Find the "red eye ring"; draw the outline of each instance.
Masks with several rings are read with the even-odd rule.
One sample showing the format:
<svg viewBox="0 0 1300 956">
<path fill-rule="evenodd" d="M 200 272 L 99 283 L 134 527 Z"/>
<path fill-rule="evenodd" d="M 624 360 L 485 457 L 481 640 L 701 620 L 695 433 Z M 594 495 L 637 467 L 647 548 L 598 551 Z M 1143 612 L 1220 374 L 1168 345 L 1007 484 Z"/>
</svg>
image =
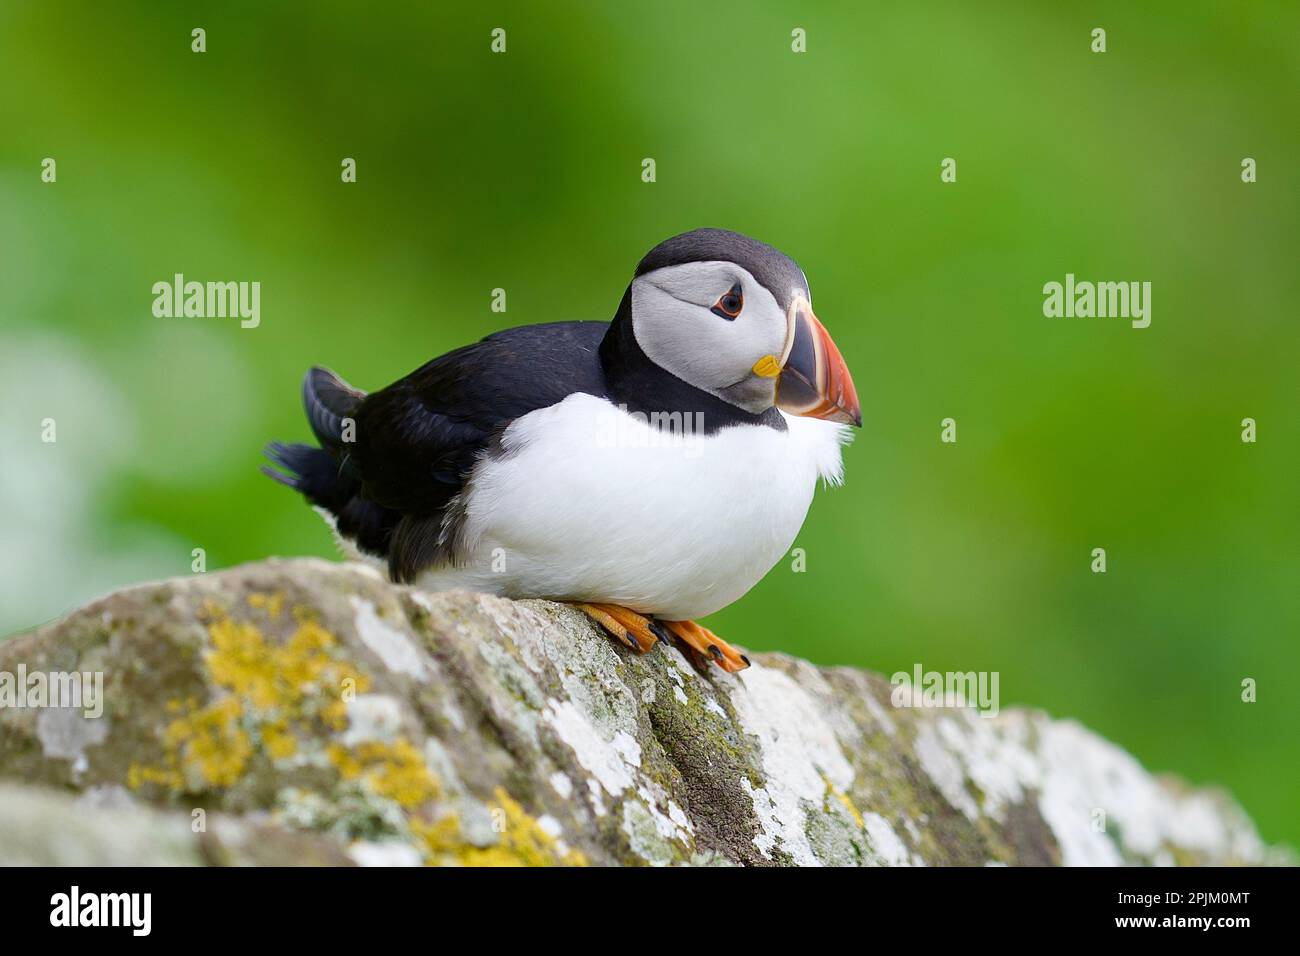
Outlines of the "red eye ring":
<svg viewBox="0 0 1300 956">
<path fill-rule="evenodd" d="M 744 304 L 742 284 L 737 282 L 710 308 L 713 313 L 729 321 L 736 319 L 742 310 Z"/>
</svg>

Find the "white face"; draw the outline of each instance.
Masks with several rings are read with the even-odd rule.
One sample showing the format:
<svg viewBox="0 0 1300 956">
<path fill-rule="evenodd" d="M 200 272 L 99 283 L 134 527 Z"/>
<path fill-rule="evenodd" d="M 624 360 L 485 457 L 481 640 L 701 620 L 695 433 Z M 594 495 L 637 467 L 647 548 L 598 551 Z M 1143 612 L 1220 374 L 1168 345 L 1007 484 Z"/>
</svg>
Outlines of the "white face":
<svg viewBox="0 0 1300 956">
<path fill-rule="evenodd" d="M 776 372 L 764 358 L 780 361 L 785 354 L 789 332 L 788 318 L 771 293 L 744 268 L 727 261 L 703 261 L 665 267 L 639 277 L 632 282 L 632 328 L 637 342 L 651 361 L 684 381 L 757 415 L 775 403 Z"/>
</svg>

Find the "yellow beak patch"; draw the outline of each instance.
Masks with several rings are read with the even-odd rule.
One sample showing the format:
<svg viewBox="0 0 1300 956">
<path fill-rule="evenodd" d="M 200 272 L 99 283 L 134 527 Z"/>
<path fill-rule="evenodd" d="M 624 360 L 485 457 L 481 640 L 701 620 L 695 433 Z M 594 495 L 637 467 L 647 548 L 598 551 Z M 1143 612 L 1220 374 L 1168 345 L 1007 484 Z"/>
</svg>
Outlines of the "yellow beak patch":
<svg viewBox="0 0 1300 956">
<path fill-rule="evenodd" d="M 781 367 L 779 359 L 773 355 L 769 354 L 764 356 L 753 366 L 752 371 L 756 374 L 762 377 L 775 377 L 781 373 Z"/>
</svg>

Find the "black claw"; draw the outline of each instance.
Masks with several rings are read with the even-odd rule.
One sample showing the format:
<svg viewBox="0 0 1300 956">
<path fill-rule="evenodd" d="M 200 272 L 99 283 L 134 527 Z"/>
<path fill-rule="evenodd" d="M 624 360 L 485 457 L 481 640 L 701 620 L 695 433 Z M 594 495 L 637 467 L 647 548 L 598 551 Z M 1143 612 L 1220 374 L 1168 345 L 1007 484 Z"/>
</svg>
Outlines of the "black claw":
<svg viewBox="0 0 1300 956">
<path fill-rule="evenodd" d="M 651 630 L 656 636 L 660 640 L 666 643 L 671 643 L 671 632 L 659 622 L 656 620 L 648 619 L 648 624 Z"/>
<path fill-rule="evenodd" d="M 620 635 L 607 626 L 602 622 L 597 622 L 602 630 L 610 637 L 629 648 L 636 650 L 640 649 L 630 634 L 626 634 Z"/>
<path fill-rule="evenodd" d="M 711 644 L 708 647 L 708 651 L 715 661 L 720 664 L 724 662 L 725 659 L 723 654 L 717 645 Z"/>
<path fill-rule="evenodd" d="M 751 662 L 749 658 L 744 654 L 740 654 L 741 660 L 745 663 L 746 667 L 751 666 Z"/>
</svg>

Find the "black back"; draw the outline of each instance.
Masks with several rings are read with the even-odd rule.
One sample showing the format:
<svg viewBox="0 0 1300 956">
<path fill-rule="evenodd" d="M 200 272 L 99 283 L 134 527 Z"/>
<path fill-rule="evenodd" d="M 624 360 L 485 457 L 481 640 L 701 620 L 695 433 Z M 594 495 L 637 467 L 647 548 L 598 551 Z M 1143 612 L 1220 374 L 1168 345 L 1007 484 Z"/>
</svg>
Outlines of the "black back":
<svg viewBox="0 0 1300 956">
<path fill-rule="evenodd" d="M 434 359 L 395 383 L 364 398 L 356 414 L 358 442 L 352 456 L 367 496 L 389 509 L 420 514 L 439 512 L 459 489 L 477 455 L 487 447 L 499 430 L 527 412 L 553 405 L 576 391 L 604 395 L 605 385 L 596 350 L 609 325 L 602 322 L 564 322 L 508 329 Z"/>
</svg>

